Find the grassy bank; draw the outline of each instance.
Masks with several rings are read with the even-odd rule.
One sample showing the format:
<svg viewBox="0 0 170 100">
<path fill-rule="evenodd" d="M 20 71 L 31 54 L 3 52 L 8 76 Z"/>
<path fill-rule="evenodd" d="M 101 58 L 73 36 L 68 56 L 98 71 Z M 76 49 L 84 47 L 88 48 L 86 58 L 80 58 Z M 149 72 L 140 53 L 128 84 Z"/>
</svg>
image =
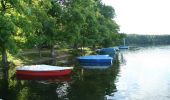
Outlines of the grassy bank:
<svg viewBox="0 0 170 100">
<path fill-rule="evenodd" d="M 23 50 L 14 55 L 8 54 L 8 58 L 9 62 L 12 62 L 15 66 L 26 65 L 34 64 L 38 64 L 49 61 L 55 59 L 51 57 L 50 56 L 50 50 L 46 49 L 41 50 L 41 56 L 40 58 L 39 51 L 36 49 L 26 49 L 28 50 Z M 70 61 L 70 59 L 74 60 L 76 56 L 75 54 L 77 53 L 77 55 L 87 55 L 93 53 L 93 51 L 89 48 L 81 48 L 83 49 L 79 49 L 79 51 L 74 51 L 70 49 L 60 49 L 55 50 L 56 56 L 55 58 L 57 62 L 57 64 L 66 63 L 69 61 Z M 82 53 L 79 53 L 80 52 Z"/>
</svg>

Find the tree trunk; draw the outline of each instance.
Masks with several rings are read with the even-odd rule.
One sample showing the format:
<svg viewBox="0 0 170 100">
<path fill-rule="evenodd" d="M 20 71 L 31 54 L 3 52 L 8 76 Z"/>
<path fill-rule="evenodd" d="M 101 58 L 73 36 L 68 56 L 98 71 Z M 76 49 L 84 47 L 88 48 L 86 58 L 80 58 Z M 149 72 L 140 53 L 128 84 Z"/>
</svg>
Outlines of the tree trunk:
<svg viewBox="0 0 170 100">
<path fill-rule="evenodd" d="M 8 79 L 8 63 L 6 50 L 7 49 L 3 48 L 2 53 L 2 65 L 4 72 L 4 79 Z"/>
<path fill-rule="evenodd" d="M 7 63 L 8 62 L 7 59 L 7 54 L 5 49 L 3 49 L 2 52 L 2 63 L 3 65 Z"/>
<path fill-rule="evenodd" d="M 41 52 L 41 48 L 38 48 L 39 55 L 40 59 L 42 56 Z"/>
<path fill-rule="evenodd" d="M 78 48 L 78 43 L 76 42 L 75 41 L 73 45 L 74 53 L 73 51 L 74 55 L 78 56 L 76 55 L 80 55 L 80 52 Z"/>
<path fill-rule="evenodd" d="M 55 58 L 55 49 L 53 44 L 51 47 L 51 57 Z"/>
<path fill-rule="evenodd" d="M 92 47 L 93 50 L 96 50 L 96 46 L 95 43 Z"/>
<path fill-rule="evenodd" d="M 83 49 L 83 45 L 81 48 L 81 54 L 80 52 L 81 56 L 86 54 L 84 53 Z"/>
</svg>

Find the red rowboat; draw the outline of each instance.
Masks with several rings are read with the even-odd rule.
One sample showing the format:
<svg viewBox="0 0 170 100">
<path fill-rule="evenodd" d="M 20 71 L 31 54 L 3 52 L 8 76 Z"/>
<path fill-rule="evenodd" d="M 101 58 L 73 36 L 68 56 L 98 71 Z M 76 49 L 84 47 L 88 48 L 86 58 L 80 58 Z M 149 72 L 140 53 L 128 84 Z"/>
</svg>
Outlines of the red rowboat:
<svg viewBox="0 0 170 100">
<path fill-rule="evenodd" d="M 58 76 L 69 75 L 71 72 L 73 68 L 74 67 L 61 67 L 57 66 L 45 65 L 28 65 L 30 66 L 26 66 L 18 67 L 16 70 L 16 74 L 19 75 L 23 75 L 38 76 Z"/>
</svg>

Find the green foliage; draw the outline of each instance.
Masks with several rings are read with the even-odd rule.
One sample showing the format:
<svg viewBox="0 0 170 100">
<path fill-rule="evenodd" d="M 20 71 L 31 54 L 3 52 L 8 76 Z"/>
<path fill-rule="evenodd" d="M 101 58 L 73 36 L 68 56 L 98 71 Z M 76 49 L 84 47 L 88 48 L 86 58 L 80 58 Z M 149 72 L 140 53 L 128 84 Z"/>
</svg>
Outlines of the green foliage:
<svg viewBox="0 0 170 100">
<path fill-rule="evenodd" d="M 118 34 L 119 28 L 119 27 L 112 18 L 114 18 L 115 15 L 114 10 L 112 7 L 104 5 L 100 1 L 92 0 L 88 0 L 85 2 L 82 0 L 77 0 L 79 1 L 74 1 L 69 3 L 70 6 L 68 7 L 70 8 L 68 14 L 69 12 L 68 24 L 66 30 L 70 38 L 68 39 L 70 39 L 69 43 L 72 43 L 73 46 L 77 48 L 86 46 L 91 47 L 95 45 L 98 46 L 105 46 L 103 47 L 111 46 L 116 44 L 116 41 L 114 41 Z"/>
<path fill-rule="evenodd" d="M 114 18 L 115 16 L 115 10 L 110 6 L 105 5 L 101 3 L 99 4 L 100 8 L 100 12 L 105 18 L 110 19 Z"/>
<path fill-rule="evenodd" d="M 115 16 L 115 9 L 110 6 L 105 5 L 99 0 L 59 0 L 6 0 L 2 0 L 0 7 L 0 13 L 1 11 L 0 19 L 1 23 L 0 24 L 0 42 L 3 44 L 0 44 L 0 49 L 7 49 L 12 52 L 17 46 L 20 49 L 28 48 L 32 48 L 36 45 L 40 45 L 45 44 L 51 47 L 57 46 L 58 47 L 73 47 L 76 49 L 83 47 L 93 47 L 97 46 L 104 47 L 112 46 L 117 44 L 121 37 L 118 33 L 119 27 L 113 19 Z"/>
<path fill-rule="evenodd" d="M 5 49 L 3 48 L 5 48 L 11 51 L 16 50 L 14 49 L 15 47 L 14 39 L 13 36 L 14 36 L 16 31 L 15 26 L 15 24 L 11 21 L 10 16 L 5 15 L 1 14 L 0 15 L 0 23 L 1 21 L 0 26 L 0 51 L 3 52 L 1 51 Z"/>
</svg>

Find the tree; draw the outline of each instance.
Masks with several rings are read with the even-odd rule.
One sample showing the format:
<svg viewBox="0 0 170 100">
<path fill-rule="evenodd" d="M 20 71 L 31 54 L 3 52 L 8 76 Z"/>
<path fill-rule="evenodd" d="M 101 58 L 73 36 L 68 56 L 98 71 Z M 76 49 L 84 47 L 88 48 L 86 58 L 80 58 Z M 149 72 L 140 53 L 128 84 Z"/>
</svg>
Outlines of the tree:
<svg viewBox="0 0 170 100">
<path fill-rule="evenodd" d="M 113 46 L 111 45 L 116 45 L 117 40 L 119 33 L 118 35 L 119 27 L 115 21 L 113 20 L 115 16 L 115 12 L 114 8 L 110 7 L 112 6 L 107 6 L 100 2 L 98 4 L 100 16 L 98 18 L 99 27 L 99 31 L 101 39 L 99 42 L 100 45 L 106 47 Z"/>
<path fill-rule="evenodd" d="M 26 16 L 23 14 L 27 12 L 24 8 L 23 10 L 23 6 L 25 6 L 26 2 L 22 1 L 12 0 L 1 0 L 0 3 L 0 36 L 0 51 L 2 55 L 2 65 L 5 69 L 5 72 L 9 73 L 8 72 L 8 61 L 7 54 L 8 52 L 11 53 L 15 51 L 16 51 L 17 44 L 16 41 L 19 41 L 17 37 L 21 37 L 27 34 L 23 34 L 28 32 L 29 28 L 27 25 L 29 25 L 29 23 L 26 19 Z M 8 77 L 9 76 L 5 76 L 6 80 Z M 4 74 L 7 75 L 9 74 Z"/>
<path fill-rule="evenodd" d="M 51 52 L 51 56 L 54 57 L 55 57 L 55 51 L 54 49 L 55 45 L 59 45 L 64 39 L 63 38 L 64 35 L 62 34 L 64 30 L 63 19 L 64 9 L 61 3 L 59 1 L 61 0 L 54 0 L 56 1 L 50 0 L 46 0 L 42 1 L 33 1 L 32 4 L 32 16 L 34 16 L 33 18 L 31 17 L 33 23 L 33 27 L 34 25 L 34 22 L 38 22 L 35 25 L 36 26 L 34 34 L 29 38 L 29 43 L 38 45 L 39 51 L 40 52 L 42 48 L 45 44 L 46 47 L 50 48 Z M 41 56 L 41 53 L 40 54 Z"/>
<path fill-rule="evenodd" d="M 67 12 L 68 13 L 66 29 L 67 35 L 69 38 L 69 43 L 73 43 L 70 45 L 74 45 L 73 47 L 78 50 L 78 48 L 86 46 L 87 47 L 91 47 L 95 48 L 96 46 L 97 45 L 107 47 L 113 45 L 113 41 L 116 40 L 118 34 L 119 28 L 119 27 L 113 19 L 115 15 L 114 9 L 110 6 L 105 6 L 107 5 L 102 4 L 100 0 L 85 0 L 87 1 L 79 0 L 69 0 L 71 1 L 67 2 L 66 8 L 68 9 Z"/>
<path fill-rule="evenodd" d="M 6 13 L 8 8 L 7 5 L 8 2 L 4 1 L 6 0 L 1 0 L 1 4 L 0 8 L 1 6 L 0 10 L 1 8 L 0 15 L 0 22 L 1 20 L 0 27 L 0 51 L 2 55 L 2 65 L 6 71 L 7 69 L 8 71 L 8 64 L 7 66 L 8 61 L 7 56 L 7 52 L 8 50 L 12 51 L 11 47 L 12 48 L 15 47 L 14 40 L 13 35 L 14 37 L 15 31 L 15 26 L 13 22 L 11 20 L 11 16 Z M 8 74 L 5 74 L 5 79 L 8 79 L 8 75 L 7 77 Z M 6 72 L 8 73 L 7 70 Z"/>
<path fill-rule="evenodd" d="M 7 59 L 7 50 L 8 50 L 12 51 L 15 46 L 14 42 L 14 38 L 13 38 L 16 31 L 15 30 L 15 26 L 13 22 L 11 21 L 10 17 L 6 15 L 1 13 L 0 16 L 0 22 L 1 20 L 0 27 L 0 44 L 1 42 L 0 47 L 0 51 L 2 55 L 2 63 L 3 65 L 7 64 L 8 60 Z"/>
</svg>

